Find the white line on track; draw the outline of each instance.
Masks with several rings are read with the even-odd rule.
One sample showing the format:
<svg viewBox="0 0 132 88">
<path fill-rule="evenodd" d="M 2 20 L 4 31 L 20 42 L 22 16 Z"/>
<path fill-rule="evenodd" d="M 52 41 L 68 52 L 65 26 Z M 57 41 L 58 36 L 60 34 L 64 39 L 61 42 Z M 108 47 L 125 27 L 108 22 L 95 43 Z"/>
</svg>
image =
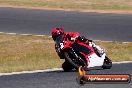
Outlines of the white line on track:
<svg viewBox="0 0 132 88">
<path fill-rule="evenodd" d="M 114 64 L 121 64 L 128 63 L 132 63 L 132 61 L 122 61 L 120 62 L 111 62 Z"/>
<path fill-rule="evenodd" d="M 16 33 L 12 33 L 0 32 L 0 34 L 4 34 L 15 35 L 19 35 L 28 36 L 32 35 L 35 36 L 42 36 L 42 37 L 46 35 L 41 35 L 29 34 L 22 34 Z M 95 41 L 108 42 L 114 42 L 112 41 L 107 41 L 97 40 L 93 40 Z M 130 42 L 121 42 L 124 43 L 132 43 Z M 49 36 L 50 39 L 52 36 Z"/>
<path fill-rule="evenodd" d="M 26 74 L 38 73 L 47 72 L 59 71 L 63 71 L 63 69 L 61 68 L 54 68 L 50 69 L 41 70 L 29 71 L 25 71 L 19 72 L 5 73 L 0 73 L 0 76 L 7 76 L 5 75 L 9 76 L 7 75 L 13 75 Z M 113 62 L 113 64 L 119 64 L 128 63 L 132 63 L 132 61 L 123 61 L 121 62 Z"/>
<path fill-rule="evenodd" d="M 18 33 L 5 33 L 11 35 L 16 35 Z"/>
<path fill-rule="evenodd" d="M 58 71 L 62 71 L 62 68 L 54 68 L 50 69 L 40 70 L 30 71 L 26 71 L 18 72 L 6 73 L 0 73 L 0 76 L 10 75 L 14 75 L 23 74 L 36 73 L 47 72 Z"/>
</svg>

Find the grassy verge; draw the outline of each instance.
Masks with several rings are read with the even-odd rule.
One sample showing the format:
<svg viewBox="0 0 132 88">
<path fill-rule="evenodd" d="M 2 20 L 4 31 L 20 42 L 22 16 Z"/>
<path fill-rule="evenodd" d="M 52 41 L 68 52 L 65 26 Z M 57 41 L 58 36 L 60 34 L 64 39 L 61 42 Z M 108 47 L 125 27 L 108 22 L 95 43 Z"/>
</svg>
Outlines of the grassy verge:
<svg viewBox="0 0 132 88">
<path fill-rule="evenodd" d="M 100 46 L 106 50 L 108 57 L 109 57 L 113 60 L 111 61 L 117 61 L 115 62 L 122 61 L 132 61 L 132 42 L 130 43 L 116 42 L 96 42 L 96 44 Z"/>
<path fill-rule="evenodd" d="M 57 55 L 54 49 L 54 43 L 52 39 L 47 36 L 37 36 L 31 35 L 27 36 L 17 35 L 12 35 L 0 34 L 0 73 L 3 72 L 24 71 L 22 70 L 38 70 L 56 67 L 61 67 L 62 62 Z M 114 61 L 119 61 L 132 60 L 132 43 L 110 42 L 112 43 L 100 42 L 95 42 L 99 45 L 103 47 L 107 50 L 108 56 Z"/>
<path fill-rule="evenodd" d="M 56 8 L 67 9 L 81 10 L 79 9 L 87 9 L 102 10 L 132 10 L 132 1 L 130 0 L 0 0 L 0 5 L 5 5 L 20 6 L 36 7 Z"/>
<path fill-rule="evenodd" d="M 0 34 L 0 72 L 11 72 L 16 71 L 31 70 L 44 69 L 48 68 L 59 67 L 61 66 L 61 62 L 58 58 L 53 47 L 54 47 L 54 44 L 52 40 L 47 36 L 41 37 L 37 37 L 32 35 L 28 36 L 14 35 L 10 35 Z"/>
</svg>

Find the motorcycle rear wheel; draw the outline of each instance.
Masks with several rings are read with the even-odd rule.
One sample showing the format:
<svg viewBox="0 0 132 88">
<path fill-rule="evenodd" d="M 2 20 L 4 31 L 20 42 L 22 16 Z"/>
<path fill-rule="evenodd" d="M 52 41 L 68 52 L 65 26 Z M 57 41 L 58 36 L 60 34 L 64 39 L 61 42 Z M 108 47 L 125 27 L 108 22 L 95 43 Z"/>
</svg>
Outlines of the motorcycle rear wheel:
<svg viewBox="0 0 132 88">
<path fill-rule="evenodd" d="M 104 69 L 110 69 L 112 66 L 112 61 L 106 56 L 104 60 L 104 63 L 102 67 Z"/>
</svg>

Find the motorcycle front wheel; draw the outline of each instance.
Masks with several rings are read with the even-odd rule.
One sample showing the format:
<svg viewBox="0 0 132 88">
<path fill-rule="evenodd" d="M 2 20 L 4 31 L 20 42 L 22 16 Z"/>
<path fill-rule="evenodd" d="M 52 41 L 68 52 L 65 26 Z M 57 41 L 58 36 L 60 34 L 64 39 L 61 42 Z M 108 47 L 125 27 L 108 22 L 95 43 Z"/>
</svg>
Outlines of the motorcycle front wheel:
<svg viewBox="0 0 132 88">
<path fill-rule="evenodd" d="M 79 67 L 75 62 L 76 62 L 74 58 L 71 53 L 72 52 L 64 52 L 66 62 L 67 62 L 71 65 L 76 69 L 80 68 Z"/>
<path fill-rule="evenodd" d="M 62 65 L 62 67 L 64 71 L 64 72 L 68 72 L 72 71 L 73 67 L 74 66 L 71 66 L 66 60 Z"/>
<path fill-rule="evenodd" d="M 76 54 L 73 50 L 69 50 L 65 52 L 64 51 L 65 60 L 77 70 L 78 70 L 79 66 L 84 66 L 82 67 L 86 66 L 86 62 L 84 61 L 80 55 L 74 55 Z"/>
</svg>

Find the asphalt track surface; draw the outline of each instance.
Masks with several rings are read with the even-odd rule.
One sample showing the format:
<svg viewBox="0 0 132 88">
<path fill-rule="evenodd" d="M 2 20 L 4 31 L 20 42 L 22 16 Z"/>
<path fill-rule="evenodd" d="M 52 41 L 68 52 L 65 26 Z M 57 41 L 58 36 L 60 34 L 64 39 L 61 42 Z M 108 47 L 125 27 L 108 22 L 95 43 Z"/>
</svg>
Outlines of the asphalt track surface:
<svg viewBox="0 0 132 88">
<path fill-rule="evenodd" d="M 131 82 L 128 84 L 104 84 L 106 83 L 98 84 L 86 84 L 82 86 L 80 86 L 76 81 L 77 76 L 78 78 L 78 73 L 76 72 L 67 72 L 59 71 L 55 71 L 53 72 L 43 72 L 39 73 L 25 74 L 14 75 L 6 76 L 0 76 L 0 88 L 132 88 L 132 82 Z M 107 70 L 91 70 L 86 73 L 89 74 L 94 74 L 98 73 L 99 74 L 128 74 L 132 75 L 132 63 L 125 64 L 125 63 L 123 64 L 114 64 L 112 68 Z"/>
<path fill-rule="evenodd" d="M 132 41 L 132 14 L 112 14 L 104 13 L 106 14 L 100 13 L 92 13 L 82 12 L 82 13 L 74 11 L 70 12 L 64 11 L 60 11 L 54 10 L 56 11 L 49 10 L 51 11 L 45 10 L 26 9 L 9 8 L 1 7 L 0 10 L 0 32 L 13 32 L 17 33 L 36 34 L 46 34 L 50 35 L 52 27 L 64 27 L 65 31 L 77 31 L 81 33 L 83 35 L 91 39 L 99 40 L 126 41 Z"/>
</svg>

